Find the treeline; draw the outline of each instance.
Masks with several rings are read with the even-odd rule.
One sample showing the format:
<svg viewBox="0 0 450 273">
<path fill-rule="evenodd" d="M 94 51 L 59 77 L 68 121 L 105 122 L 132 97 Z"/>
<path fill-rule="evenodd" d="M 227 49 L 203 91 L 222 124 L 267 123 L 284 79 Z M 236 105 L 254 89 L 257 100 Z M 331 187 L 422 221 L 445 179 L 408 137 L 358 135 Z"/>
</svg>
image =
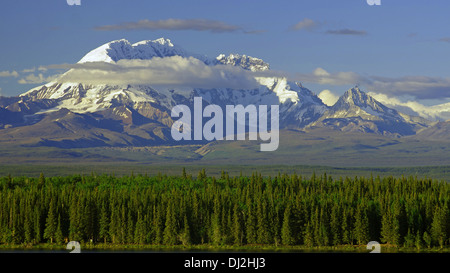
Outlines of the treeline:
<svg viewBox="0 0 450 273">
<path fill-rule="evenodd" d="M 217 245 L 284 245 L 329 246 L 348 244 L 364 245 L 373 240 L 392 245 L 421 248 L 437 246 L 446 248 L 450 243 L 450 184 L 429 179 L 381 177 L 333 178 L 324 174 L 307 178 L 297 175 L 278 174 L 274 177 L 264 177 L 256 173 L 249 176 L 230 176 L 223 171 L 220 177 L 208 177 L 203 169 L 194 178 L 183 170 L 182 176 L 171 176 L 161 175 L 150 177 L 141 175 L 120 177 L 109 175 L 78 175 L 63 177 L 44 177 L 43 173 L 39 178 L 9 176 L 0 178 L 0 243 L 11 244 L 66 243 L 70 241 L 123 244 L 184 245 L 206 244 Z"/>
</svg>

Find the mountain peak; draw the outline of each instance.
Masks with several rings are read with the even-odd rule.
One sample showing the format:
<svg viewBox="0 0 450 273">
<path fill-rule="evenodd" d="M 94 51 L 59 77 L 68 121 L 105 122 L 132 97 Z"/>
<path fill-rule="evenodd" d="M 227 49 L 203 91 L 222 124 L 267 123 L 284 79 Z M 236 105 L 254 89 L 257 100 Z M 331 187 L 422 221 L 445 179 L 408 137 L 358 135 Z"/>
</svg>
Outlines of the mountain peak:
<svg viewBox="0 0 450 273">
<path fill-rule="evenodd" d="M 128 40 L 124 39 L 120 39 L 118 40 L 114 40 L 104 44 L 91 51 L 82 58 L 78 63 L 97 62 L 106 62 L 110 63 L 115 61 L 113 59 L 109 54 L 109 50 L 110 52 L 113 48 L 120 47 L 127 47 L 129 44 Z"/>
<path fill-rule="evenodd" d="M 150 59 L 154 57 L 159 57 L 182 56 L 182 57 L 191 56 L 186 51 L 172 43 L 170 39 L 164 38 L 160 38 L 155 40 L 145 40 L 132 44 L 126 39 L 115 40 L 107 43 L 91 51 L 82 58 L 78 63 L 95 62 L 107 62 L 111 63 L 116 62 L 122 59 Z"/>
<path fill-rule="evenodd" d="M 167 45 L 171 47 L 175 47 L 174 46 L 171 41 L 170 39 L 164 38 L 160 38 L 153 41 L 159 43 L 162 45 Z"/>
<path fill-rule="evenodd" d="M 155 40 L 145 40 L 138 42 L 132 45 L 135 46 L 144 45 L 155 44 L 159 44 L 163 46 L 174 47 L 174 44 L 170 41 L 172 40 L 163 37 Z"/>
<path fill-rule="evenodd" d="M 224 55 L 226 54 L 221 54 L 215 59 L 220 63 L 229 65 L 239 66 L 245 69 L 253 71 L 264 71 L 269 70 L 269 64 L 264 62 L 262 59 L 257 58 L 245 55 L 235 54 L 231 54 L 227 56 Z"/>
<path fill-rule="evenodd" d="M 379 102 L 369 95 L 362 91 L 357 86 L 346 91 L 330 109 L 312 125 L 319 127 L 329 127 L 345 131 L 368 132 L 390 136 L 395 136 L 395 137 L 415 134 L 415 132 L 427 126 L 426 123 L 420 123 L 413 117 L 400 113 L 393 109 L 386 106 Z"/>
<path fill-rule="evenodd" d="M 360 90 L 361 89 L 357 86 L 351 88 L 344 93 L 344 97 L 358 97 L 366 95 L 366 93 Z"/>
<path fill-rule="evenodd" d="M 345 117 L 358 117 L 362 118 L 366 120 L 379 120 L 379 119 L 395 121 L 399 121 L 403 122 L 407 115 L 403 115 L 399 114 L 396 110 L 388 107 L 378 101 L 366 93 L 360 90 L 361 89 L 357 86 L 350 89 L 343 94 L 335 104 L 330 109 L 330 116 L 342 118 Z"/>
<path fill-rule="evenodd" d="M 379 104 L 376 100 L 369 95 L 359 89 L 358 85 L 346 91 L 342 97 L 337 101 L 341 104 L 352 105 L 362 107 L 373 106 L 377 104 Z"/>
</svg>

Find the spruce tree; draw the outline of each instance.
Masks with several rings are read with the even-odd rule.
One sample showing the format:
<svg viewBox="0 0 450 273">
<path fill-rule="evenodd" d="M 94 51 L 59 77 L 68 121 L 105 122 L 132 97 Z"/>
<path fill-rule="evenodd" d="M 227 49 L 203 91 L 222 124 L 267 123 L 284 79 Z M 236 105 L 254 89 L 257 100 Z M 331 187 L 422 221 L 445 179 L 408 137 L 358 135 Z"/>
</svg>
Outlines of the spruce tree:
<svg viewBox="0 0 450 273">
<path fill-rule="evenodd" d="M 191 237 L 191 232 L 189 223 L 188 218 L 186 214 L 184 214 L 183 225 L 183 232 L 181 235 L 181 241 L 183 245 L 188 246 L 192 244 Z"/>
<path fill-rule="evenodd" d="M 420 250 L 423 246 L 422 238 L 420 233 L 421 232 L 417 231 L 414 243 L 417 249 Z"/>
<path fill-rule="evenodd" d="M 62 216 L 58 215 L 58 223 L 56 231 L 55 236 L 56 243 L 61 244 L 64 242 L 64 236 L 62 231 L 61 222 L 61 217 Z"/>
<path fill-rule="evenodd" d="M 292 229 L 292 222 L 291 209 L 290 205 L 288 205 L 285 210 L 283 220 L 281 231 L 281 236 L 282 244 L 285 245 L 292 245 L 296 242 L 295 241 Z"/>
<path fill-rule="evenodd" d="M 236 204 L 235 202 L 233 209 L 233 243 L 236 245 L 241 245 L 243 240 L 243 233 L 240 213 L 237 202 Z"/>
<path fill-rule="evenodd" d="M 357 209 L 356 211 L 355 218 L 355 230 L 354 232 L 358 245 L 364 245 L 368 243 L 369 241 L 369 221 L 368 219 L 366 207 L 362 204 L 360 204 Z"/>
<path fill-rule="evenodd" d="M 109 237 L 109 229 L 110 221 L 107 208 L 106 202 L 105 200 L 102 204 L 101 211 L 100 209 L 99 228 L 99 237 L 102 238 L 104 243 L 106 243 Z"/>
<path fill-rule="evenodd" d="M 334 245 L 340 245 L 341 243 L 341 235 L 339 207 L 340 206 L 336 203 L 335 202 L 332 208 L 330 219 L 330 230 L 332 238 L 331 244 Z"/>
<path fill-rule="evenodd" d="M 434 214 L 433 219 L 431 226 L 431 234 L 432 240 L 435 245 L 439 245 L 442 249 L 446 241 L 448 231 L 447 227 L 446 214 L 444 210 L 439 207 L 436 207 Z"/>
<path fill-rule="evenodd" d="M 257 224 L 257 242 L 260 244 L 266 244 L 270 243 L 271 237 L 269 233 L 268 220 L 267 221 L 266 206 L 266 202 L 262 201 L 261 198 L 258 198 L 257 207 L 257 218 L 256 216 Z"/>
<path fill-rule="evenodd" d="M 138 212 L 137 220 L 136 222 L 134 234 L 134 243 L 139 244 L 144 244 L 146 240 L 146 233 L 145 222 L 143 218 L 142 213 Z"/>
<path fill-rule="evenodd" d="M 41 215 L 40 208 L 36 206 L 34 210 L 34 228 L 35 234 L 34 239 L 35 237 L 34 243 L 40 243 L 42 239 L 41 220 Z"/>
<path fill-rule="evenodd" d="M 182 177 L 183 179 L 187 179 L 187 176 L 185 167 L 183 167 L 182 172 Z"/>
<path fill-rule="evenodd" d="M 161 244 L 163 243 L 164 233 L 164 225 L 162 213 L 162 209 L 157 205 L 155 205 L 156 210 L 155 212 L 154 225 L 153 223 L 155 237 L 154 238 L 154 243 L 157 244 Z"/>
<path fill-rule="evenodd" d="M 38 184 L 38 189 L 42 189 L 43 185 L 44 187 L 45 181 L 45 177 L 43 173 L 41 172 L 39 177 Z"/>
<path fill-rule="evenodd" d="M 246 239 L 248 244 L 255 244 L 257 239 L 256 229 L 255 222 L 255 217 L 253 207 L 250 199 L 249 198 L 247 205 L 247 210 L 246 229 Z"/>
<path fill-rule="evenodd" d="M 49 239 L 51 244 L 56 237 L 56 233 L 58 225 L 56 213 L 56 211 L 54 199 L 51 200 L 50 205 L 48 212 L 48 215 L 46 221 L 44 233 L 44 239 Z"/>
<path fill-rule="evenodd" d="M 165 226 L 163 234 L 163 243 L 170 246 L 172 245 L 176 245 L 177 241 L 177 237 L 176 218 L 175 211 L 173 203 L 169 201 L 169 204 L 167 208 Z"/>
</svg>

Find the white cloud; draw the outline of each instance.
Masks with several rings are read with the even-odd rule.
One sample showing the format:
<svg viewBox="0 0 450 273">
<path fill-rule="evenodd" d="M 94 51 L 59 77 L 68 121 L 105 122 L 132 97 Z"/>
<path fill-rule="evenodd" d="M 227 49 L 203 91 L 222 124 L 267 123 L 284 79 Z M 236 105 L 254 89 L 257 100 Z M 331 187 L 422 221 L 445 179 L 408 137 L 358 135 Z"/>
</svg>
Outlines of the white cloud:
<svg viewBox="0 0 450 273">
<path fill-rule="evenodd" d="M 410 101 L 403 102 L 397 98 L 393 97 L 390 97 L 385 94 L 370 92 L 368 92 L 372 97 L 389 107 L 393 108 L 397 110 L 406 114 L 420 116 L 427 119 L 434 120 L 446 120 L 450 119 L 450 102 L 437 105 L 429 106 L 424 105 L 418 102 L 409 100 Z"/>
<path fill-rule="evenodd" d="M 418 99 L 444 99 L 450 97 L 450 77 L 436 77 L 414 76 L 409 76 L 394 78 L 373 76 L 368 79 L 367 87 L 376 92 L 380 92 L 392 96 L 402 96 L 407 95 L 412 96 Z"/>
<path fill-rule="evenodd" d="M 291 30 L 306 30 L 310 31 L 318 27 L 319 25 L 320 24 L 311 19 L 307 18 L 304 19 L 291 27 Z"/>
<path fill-rule="evenodd" d="M 20 72 L 25 73 L 32 73 L 36 71 L 36 68 L 32 68 L 30 69 L 24 69 Z"/>
<path fill-rule="evenodd" d="M 161 58 L 156 57 L 149 60 L 130 60 L 124 59 L 114 63 L 93 62 L 70 65 L 54 65 L 50 68 L 70 68 L 71 70 L 61 76 L 57 81 L 66 82 L 78 82 L 94 84 L 113 84 L 117 85 L 128 84 L 146 84 L 156 86 L 170 86 L 174 87 L 179 86 L 197 88 L 229 88 L 250 89 L 257 88 L 258 84 L 255 78 L 258 74 L 235 66 L 227 65 L 222 65 L 210 66 L 193 57 L 185 58 L 178 56 Z"/>
<path fill-rule="evenodd" d="M 335 72 L 331 73 L 322 68 L 317 68 L 312 73 L 306 74 L 297 74 L 296 78 L 303 82 L 313 83 L 327 85 L 335 85 L 339 86 L 348 85 L 361 85 L 365 90 L 397 97 L 404 96 L 410 96 L 419 99 L 443 99 L 450 98 L 450 77 L 436 77 L 414 76 L 407 76 L 394 78 L 375 76 L 368 76 L 349 71 L 345 72 Z"/>
<path fill-rule="evenodd" d="M 59 75 L 45 76 L 41 73 L 37 75 L 31 74 L 30 74 L 25 77 L 18 80 L 18 83 L 21 84 L 39 84 L 49 82 L 56 79 Z"/>
<path fill-rule="evenodd" d="M 339 98 L 339 96 L 334 94 L 330 90 L 326 89 L 327 90 L 323 90 L 318 96 L 323 102 L 325 104 L 329 106 L 331 106 L 335 104 Z"/>
<path fill-rule="evenodd" d="M 367 32 L 363 30 L 357 30 L 349 29 L 345 28 L 347 29 L 329 30 L 325 33 L 327 34 L 340 35 L 348 35 L 359 36 L 363 36 L 367 34 Z"/>
<path fill-rule="evenodd" d="M 158 20 L 150 20 L 146 19 L 133 22 L 127 22 L 114 25 L 109 25 L 99 26 L 94 29 L 102 31 L 125 30 L 183 30 L 206 31 L 214 32 L 218 33 L 225 32 L 232 32 L 242 30 L 242 28 L 238 26 L 232 25 L 219 21 L 204 19 L 172 19 Z"/>
<path fill-rule="evenodd" d="M 328 85 L 353 85 L 357 83 L 361 83 L 365 79 L 356 73 L 352 72 L 344 72 L 330 73 L 322 68 L 316 68 L 312 73 L 308 74 L 298 74 L 296 75 L 301 81 L 306 82 L 321 84 Z"/>
<path fill-rule="evenodd" d="M 17 71 L 0 71 L 0 77 L 18 77 L 19 75 Z"/>
</svg>

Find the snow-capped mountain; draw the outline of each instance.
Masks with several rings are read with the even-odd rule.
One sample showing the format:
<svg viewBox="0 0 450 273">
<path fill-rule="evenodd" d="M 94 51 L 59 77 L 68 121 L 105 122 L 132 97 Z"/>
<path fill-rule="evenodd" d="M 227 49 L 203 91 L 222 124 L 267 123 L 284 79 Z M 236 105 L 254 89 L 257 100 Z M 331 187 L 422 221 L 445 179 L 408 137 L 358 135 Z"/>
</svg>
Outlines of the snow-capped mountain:
<svg viewBox="0 0 450 273">
<path fill-rule="evenodd" d="M 147 60 L 156 57 L 165 58 L 163 57 L 177 56 L 188 57 L 193 56 L 206 62 L 211 62 L 213 61 L 203 56 L 190 53 L 180 47 L 173 44 L 170 39 L 161 38 L 154 40 L 145 40 L 132 44 L 126 39 L 117 40 L 109 42 L 87 53 L 78 63 L 97 62 L 103 62 L 112 63 L 124 59 L 134 59 Z"/>
<path fill-rule="evenodd" d="M 387 106 L 391 108 L 395 109 L 399 112 L 414 116 L 419 116 L 428 120 L 433 121 L 445 121 L 450 119 L 450 102 L 433 105 L 424 105 L 414 101 L 410 101 L 404 102 L 398 100 L 394 98 L 391 98 L 383 94 L 370 92 L 369 95 L 370 95 Z"/>
<path fill-rule="evenodd" d="M 330 127 L 344 131 L 356 131 L 367 132 L 391 136 L 396 136 L 411 135 L 420 130 L 430 125 L 430 122 L 422 118 L 410 116 L 399 112 L 382 104 L 369 95 L 362 91 L 357 87 L 348 90 L 339 98 L 337 102 L 316 121 L 308 126 L 313 127 Z"/>
<path fill-rule="evenodd" d="M 58 79 L 30 90 L 15 98 L 12 104 L 4 102 L 0 107 L 20 109 L 28 109 L 23 115 L 22 122 L 2 125 L 16 129 L 3 132 L 12 135 L 41 135 L 40 144 L 55 145 L 64 139 L 64 134 L 72 131 L 71 142 L 64 142 L 64 146 L 70 147 L 74 142 L 78 148 L 84 141 L 90 145 L 146 145 L 157 142 L 170 140 L 170 127 L 173 122 L 169 112 L 176 105 L 181 104 L 192 105 L 194 97 L 201 96 L 206 104 L 229 105 L 272 105 L 276 104 L 280 106 L 280 127 L 302 127 L 318 119 L 328 108 L 315 94 L 298 83 L 292 82 L 282 77 L 267 77 L 255 74 L 255 81 L 259 87 L 250 89 L 228 88 L 192 88 L 188 87 L 162 88 L 157 86 L 137 84 L 96 84 L 80 82 L 69 82 Z M 195 58 L 208 66 L 227 67 L 235 67 L 254 72 L 269 71 L 269 65 L 260 59 L 240 54 L 220 55 L 214 58 L 191 53 L 174 44 L 168 39 L 161 38 L 153 41 L 147 40 L 133 44 L 123 39 L 107 43 L 87 53 L 77 64 L 102 63 L 114 64 L 124 60 L 150 60 L 154 58 L 169 58 L 175 56 L 186 58 Z M 42 126 L 55 129 L 47 136 Z M 91 127 L 82 126 L 82 119 L 86 119 Z M 117 133 L 123 134 L 123 138 L 118 137 Z M 33 104 L 32 111 L 27 106 Z M 78 133 L 81 139 L 75 140 Z M 40 134 L 33 131 L 40 129 Z M 72 69 L 64 74 L 72 73 Z"/>
<path fill-rule="evenodd" d="M 168 39 L 161 38 L 156 40 L 146 40 L 133 44 L 123 39 L 107 43 L 89 52 L 79 61 L 78 65 L 104 64 L 113 65 L 124 61 L 181 58 L 192 59 L 214 69 L 231 68 L 252 73 L 256 88 L 227 88 L 221 87 L 201 88 L 177 86 L 173 88 L 150 84 L 124 84 L 69 82 L 62 79 L 74 71 L 76 66 L 65 73 L 61 78 L 30 90 L 17 97 L 7 98 L 0 97 L 0 139 L 22 139 L 28 145 L 42 145 L 68 148 L 74 147 L 145 145 L 171 142 L 170 129 L 173 121 L 170 115 L 172 107 L 181 104 L 192 106 L 194 97 L 202 97 L 204 104 L 228 105 L 279 105 L 280 113 L 280 128 L 291 128 L 309 130 L 318 127 L 325 127 L 343 131 L 355 131 L 392 136 L 412 135 L 430 125 L 427 120 L 403 114 L 384 105 L 357 88 L 350 89 L 331 107 L 327 106 L 312 92 L 297 82 L 292 82 L 283 77 L 270 76 L 270 65 L 258 58 L 237 54 L 221 54 L 214 58 L 191 53 L 174 44 Z"/>
<path fill-rule="evenodd" d="M 350 89 L 343 94 L 339 99 L 329 110 L 324 116 L 324 118 L 338 118 L 361 117 L 362 119 L 373 120 L 386 119 L 393 120 L 397 120 L 397 121 L 402 119 L 396 110 L 387 107 L 376 100 L 364 92 L 359 89 L 359 87 L 355 87 Z"/>
<path fill-rule="evenodd" d="M 54 81 L 29 91 L 20 96 L 34 100 L 49 99 L 58 100 L 58 106 L 48 109 L 43 109 L 43 112 L 53 111 L 64 108 L 79 113 L 90 113 L 103 110 L 120 105 L 125 105 L 146 116 L 147 107 L 158 107 L 160 111 L 169 112 L 172 107 L 181 103 L 189 104 L 193 96 L 201 96 L 207 103 L 223 105 L 230 104 L 256 105 L 265 104 L 269 105 L 276 104 L 281 104 L 280 115 L 289 117 L 292 122 L 302 124 L 312 121 L 325 111 L 326 107 L 317 96 L 297 83 L 289 82 L 284 78 L 272 77 L 257 77 L 260 87 L 251 90 L 245 89 L 216 88 L 204 89 L 198 88 L 156 89 L 149 85 L 118 85 L 100 84 L 94 85 L 90 84 Z M 153 41 L 144 41 L 132 44 L 126 40 L 112 41 L 93 50 L 84 56 L 78 63 L 95 62 L 104 62 L 113 63 L 123 59 L 151 59 L 157 57 L 161 58 L 174 56 L 193 57 L 209 65 L 219 65 L 238 66 L 249 71 L 269 71 L 269 65 L 260 59 L 244 55 L 234 54 L 227 56 L 220 54 L 216 59 L 190 53 L 175 45 L 168 39 L 161 38 Z"/>
<path fill-rule="evenodd" d="M 215 59 L 220 63 L 228 65 L 239 66 L 245 69 L 253 71 L 266 71 L 270 68 L 269 64 L 260 59 L 249 56 L 236 54 L 230 54 L 229 56 L 225 56 L 225 54 L 221 54 Z"/>
</svg>

